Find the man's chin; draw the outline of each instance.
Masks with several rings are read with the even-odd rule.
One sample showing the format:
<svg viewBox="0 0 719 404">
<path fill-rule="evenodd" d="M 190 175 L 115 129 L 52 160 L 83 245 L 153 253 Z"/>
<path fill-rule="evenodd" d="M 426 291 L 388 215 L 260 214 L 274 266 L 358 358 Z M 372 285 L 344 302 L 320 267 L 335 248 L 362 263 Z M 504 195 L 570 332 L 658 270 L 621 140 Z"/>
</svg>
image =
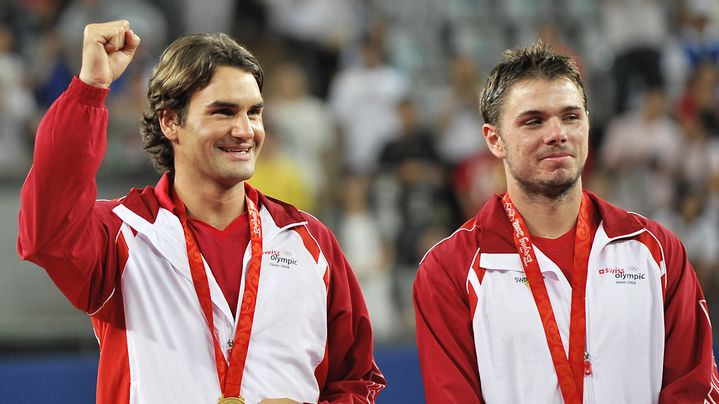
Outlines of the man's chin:
<svg viewBox="0 0 719 404">
<path fill-rule="evenodd" d="M 526 193 L 530 195 L 540 196 L 545 198 L 554 199 L 560 198 L 566 195 L 578 185 L 580 176 L 579 175 L 569 178 L 556 178 L 546 181 L 534 182 L 518 181 Z"/>
<path fill-rule="evenodd" d="M 253 171 L 251 172 L 239 172 L 227 173 L 221 178 L 219 182 L 221 182 L 226 188 L 230 188 L 237 185 L 249 180 L 255 172 Z"/>
</svg>

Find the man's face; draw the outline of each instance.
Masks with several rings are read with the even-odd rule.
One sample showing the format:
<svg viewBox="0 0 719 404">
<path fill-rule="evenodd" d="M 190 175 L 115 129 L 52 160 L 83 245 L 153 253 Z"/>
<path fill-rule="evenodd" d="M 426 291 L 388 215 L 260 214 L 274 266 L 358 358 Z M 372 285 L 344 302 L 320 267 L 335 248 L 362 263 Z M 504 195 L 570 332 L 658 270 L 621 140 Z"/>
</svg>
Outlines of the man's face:
<svg viewBox="0 0 719 404">
<path fill-rule="evenodd" d="M 230 188 L 250 178 L 254 172 L 256 161 L 261 149 L 265 136 L 262 118 L 263 100 L 257 83 L 252 74 L 238 68 L 225 66 L 217 68 L 208 86 L 195 93 L 189 101 L 183 126 L 169 125 L 169 129 L 164 131 L 167 137 L 172 141 L 174 152 L 175 175 L 197 185 L 210 183 L 225 189 Z"/>
<path fill-rule="evenodd" d="M 518 82 L 511 87 L 502 106 L 499 126 L 485 125 L 483 129 L 489 148 L 495 156 L 504 160 L 509 190 L 515 189 L 528 195 L 537 195 L 552 197 L 563 195 L 579 182 L 588 151 L 588 118 L 581 91 L 573 82 L 567 79 L 560 78 L 551 80 L 539 79 L 529 79 Z"/>
</svg>

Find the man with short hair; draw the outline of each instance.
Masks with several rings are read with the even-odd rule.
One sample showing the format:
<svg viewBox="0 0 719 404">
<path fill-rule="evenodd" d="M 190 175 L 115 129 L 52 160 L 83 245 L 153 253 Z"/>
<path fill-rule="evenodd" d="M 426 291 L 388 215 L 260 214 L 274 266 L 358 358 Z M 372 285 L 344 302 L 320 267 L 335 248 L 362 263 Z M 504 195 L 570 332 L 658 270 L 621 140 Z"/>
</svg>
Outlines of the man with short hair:
<svg viewBox="0 0 719 404">
<path fill-rule="evenodd" d="M 163 175 L 157 186 L 131 190 L 126 197 L 110 201 L 97 201 L 95 176 L 106 147 L 107 111 L 103 104 L 109 87 L 126 69 L 141 41 L 125 20 L 89 25 L 85 28 L 81 71 L 46 114 L 38 130 L 33 166 L 22 190 L 18 249 L 21 257 L 41 265 L 69 300 L 90 316 L 100 345 L 97 403 L 292 403 L 303 402 L 344 403 L 372 403 L 386 382 L 373 361 L 370 321 L 358 284 L 333 235 L 321 222 L 285 203 L 267 197 L 245 183 L 253 173 L 265 136 L 263 125 L 262 69 L 253 55 L 225 34 L 197 34 L 179 38 L 164 51 L 153 71 L 148 90 L 149 107 L 141 124 L 144 146 Z"/>
<path fill-rule="evenodd" d="M 574 62 L 539 42 L 529 47 L 508 51 L 491 73 L 480 98 L 484 137 L 492 154 L 503 161 L 508 191 L 491 199 L 476 216 L 430 250 L 422 261 L 414 286 L 418 346 L 428 403 L 607 403 L 698 403 L 719 401 L 716 367 L 713 360 L 711 329 L 704 297 L 680 240 L 658 223 L 612 206 L 582 187 L 581 175 L 588 153 L 588 112 L 583 84 Z"/>
</svg>

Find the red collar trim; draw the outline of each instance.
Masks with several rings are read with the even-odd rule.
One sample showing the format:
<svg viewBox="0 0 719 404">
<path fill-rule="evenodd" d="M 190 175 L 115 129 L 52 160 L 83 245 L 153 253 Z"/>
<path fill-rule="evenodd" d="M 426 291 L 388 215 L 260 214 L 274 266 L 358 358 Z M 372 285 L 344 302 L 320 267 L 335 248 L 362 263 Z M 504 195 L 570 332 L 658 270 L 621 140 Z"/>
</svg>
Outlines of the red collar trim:
<svg viewBox="0 0 719 404">
<path fill-rule="evenodd" d="M 258 203 L 258 205 L 266 208 L 269 212 L 276 224 L 281 228 L 291 224 L 308 220 L 293 206 L 278 200 L 266 196 L 250 185 L 246 182 L 244 182 L 245 190 L 252 200 Z M 171 173 L 164 173 L 154 188 L 154 194 L 160 206 L 165 209 L 176 214 L 174 201 L 173 203 L 171 193 L 173 179 Z"/>
<path fill-rule="evenodd" d="M 512 236 L 512 228 L 501 204 L 502 195 L 495 195 L 480 209 L 475 218 L 478 230 L 478 242 L 483 252 L 492 253 L 511 253 L 516 252 Z M 646 227 L 638 216 L 616 207 L 603 200 L 593 193 L 585 190 L 597 210 L 600 222 L 609 238 L 613 238 L 634 233 Z"/>
</svg>

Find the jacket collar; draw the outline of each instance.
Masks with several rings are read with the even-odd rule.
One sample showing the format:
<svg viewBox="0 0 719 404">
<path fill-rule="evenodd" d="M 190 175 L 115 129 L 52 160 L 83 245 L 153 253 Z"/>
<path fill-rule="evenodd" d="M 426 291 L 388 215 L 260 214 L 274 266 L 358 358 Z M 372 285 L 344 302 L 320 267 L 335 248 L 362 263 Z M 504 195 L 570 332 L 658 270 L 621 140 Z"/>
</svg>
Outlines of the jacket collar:
<svg viewBox="0 0 719 404">
<path fill-rule="evenodd" d="M 190 283 L 192 281 L 183 230 L 175 211 L 175 205 L 170 194 L 172 187 L 172 177 L 168 174 L 164 174 L 155 187 L 147 187 L 143 190 L 133 189 L 113 211 L 120 218 L 145 237 L 156 247 L 156 251 L 167 259 L 175 270 Z M 308 221 L 294 206 L 263 195 L 245 182 L 246 191 L 251 198 L 259 201 L 264 245 L 284 229 L 304 224 Z M 233 323 L 233 317 L 221 291 L 209 267 L 204 263 L 211 292 L 211 300 L 229 323 Z M 162 226 L 154 226 L 159 221 Z M 250 257 L 243 257 L 246 262 Z"/>
<path fill-rule="evenodd" d="M 299 224 L 307 220 L 294 206 L 270 197 L 266 196 L 246 182 L 244 182 L 245 190 L 249 195 L 257 195 L 260 208 L 264 207 L 269 213 L 273 220 L 279 228 L 284 228 L 292 225 Z M 176 215 L 175 205 L 171 197 L 173 178 L 171 174 L 165 173 L 160 179 L 154 189 L 154 195 L 160 206 Z"/>
<path fill-rule="evenodd" d="M 501 203 L 502 195 L 495 195 L 482 207 L 475 217 L 478 233 L 478 242 L 484 253 L 516 253 L 512 234 L 513 230 Z M 584 190 L 596 208 L 600 219 L 600 226 L 606 234 L 609 240 L 631 235 L 646 228 L 638 216 L 616 207 L 596 195 L 590 191 Z"/>
<path fill-rule="evenodd" d="M 186 247 L 182 227 L 175 211 L 175 205 L 170 194 L 171 186 L 171 176 L 164 174 L 155 188 L 147 186 L 144 190 L 133 189 L 113 211 L 117 215 L 139 233 L 144 234 L 173 265 L 186 277 L 190 279 L 186 255 Z M 307 223 L 306 218 L 293 206 L 264 195 L 245 183 L 246 190 L 251 196 L 256 195 L 259 203 L 263 234 L 263 244 L 269 241 L 282 231 L 289 228 Z M 159 219 L 161 226 L 155 226 Z"/>
</svg>

